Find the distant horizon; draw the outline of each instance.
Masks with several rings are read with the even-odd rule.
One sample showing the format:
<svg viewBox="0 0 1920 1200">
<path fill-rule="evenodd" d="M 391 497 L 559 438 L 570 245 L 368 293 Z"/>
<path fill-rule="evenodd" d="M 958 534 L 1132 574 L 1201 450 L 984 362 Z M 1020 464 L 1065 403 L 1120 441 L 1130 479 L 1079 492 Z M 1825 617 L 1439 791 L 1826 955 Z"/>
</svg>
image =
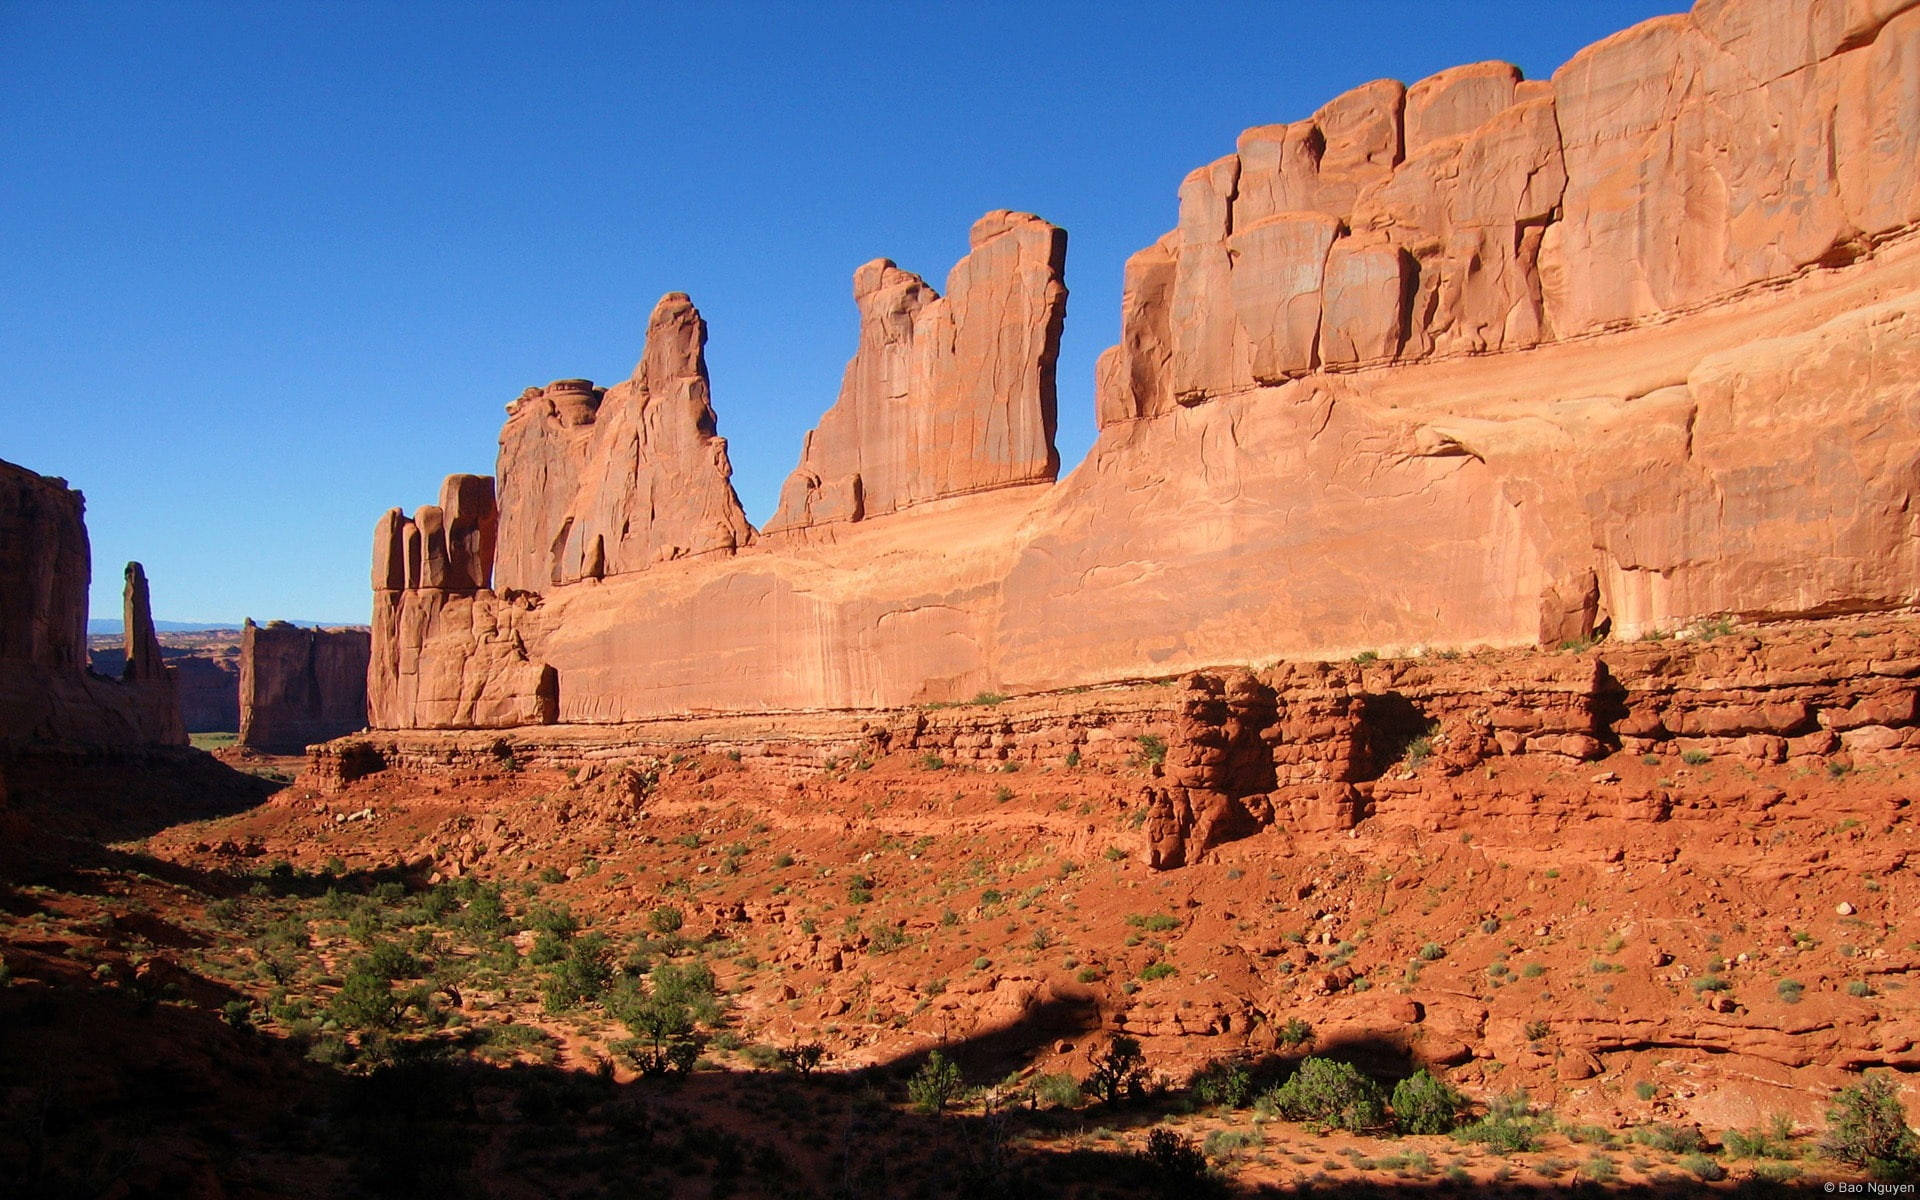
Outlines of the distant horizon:
<svg viewBox="0 0 1920 1200">
<path fill-rule="evenodd" d="M 157 632 L 203 632 L 241 629 L 247 618 L 231 621 L 198 621 L 156 618 L 153 623 Z M 369 627 L 369 618 L 350 620 L 317 620 L 285 618 L 252 618 L 256 625 L 265 625 L 277 621 L 303 627 Z M 123 632 L 124 619 L 122 615 L 116 614 L 110 617 L 89 616 L 87 624 L 88 636 L 116 635 Z"/>
<path fill-rule="evenodd" d="M 493 472 L 503 406 L 528 386 L 576 376 L 611 385 L 629 376 L 655 299 L 685 291 L 708 319 L 713 398 L 743 507 L 756 526 L 769 518 L 807 432 L 834 402 L 859 331 L 848 282 L 858 265 L 884 255 L 942 291 L 975 219 L 994 208 L 1033 212 L 1068 231 L 1068 311 L 1058 359 L 1058 438 L 1063 478 L 1094 443 L 1094 359 L 1119 338 L 1123 262 L 1174 227 L 1183 176 L 1231 152 L 1244 128 L 1305 118 L 1344 91 L 1385 76 L 1411 82 L 1456 65 L 1502 58 L 1543 79 L 1584 46 L 1684 2 L 1569 0 L 1550 15 L 1521 0 L 1428 4 L 1186 5 L 1171 19 L 1160 5 L 790 6 L 741 2 L 663 11 L 612 5 L 249 6 L 188 0 L 167 5 L 17 4 L 0 27 L 12 69 L 0 78 L 0 119 L 10 138 L 0 169 L 0 287 L 13 301 L 0 333 L 0 457 L 83 490 L 94 551 L 91 610 L 118 613 L 121 564 L 142 560 L 160 612 L 368 612 L 371 531 L 382 511 L 434 503 L 444 475 Z"/>
</svg>

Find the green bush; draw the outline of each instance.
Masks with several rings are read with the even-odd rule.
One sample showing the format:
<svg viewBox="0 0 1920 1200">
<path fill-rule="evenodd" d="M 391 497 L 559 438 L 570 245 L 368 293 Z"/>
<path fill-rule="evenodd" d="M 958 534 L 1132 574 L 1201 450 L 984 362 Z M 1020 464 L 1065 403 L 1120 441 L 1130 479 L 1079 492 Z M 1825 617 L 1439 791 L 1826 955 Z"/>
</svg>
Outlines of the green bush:
<svg viewBox="0 0 1920 1200">
<path fill-rule="evenodd" d="M 914 1075 L 908 1084 L 909 1097 L 917 1109 L 924 1113 L 938 1115 L 958 1096 L 964 1085 L 959 1068 L 936 1049 L 931 1053 L 919 1072 Z"/>
<path fill-rule="evenodd" d="M 1141 761 L 1147 766 L 1158 766 L 1164 763 L 1168 750 L 1168 745 L 1164 739 L 1155 735 L 1148 734 L 1138 737 Z"/>
<path fill-rule="evenodd" d="M 1395 1124 L 1401 1132 L 1415 1134 L 1448 1134 L 1458 1125 L 1467 1105 L 1466 1099 L 1453 1087 L 1423 1069 L 1414 1075 L 1400 1081 L 1393 1090 L 1390 1101 Z"/>
<path fill-rule="evenodd" d="M 1278 1039 L 1281 1045 L 1290 1048 L 1295 1048 L 1313 1043 L 1315 1035 L 1311 1024 L 1302 1019 L 1295 1017 L 1287 1020 L 1278 1030 Z"/>
<path fill-rule="evenodd" d="M 399 1025 L 400 1009 L 388 978 L 365 967 L 364 960 L 348 973 L 329 1007 L 330 1016 L 344 1028 L 362 1030 L 391 1030 Z"/>
<path fill-rule="evenodd" d="M 1194 1098 L 1200 1104 L 1238 1109 L 1244 1107 L 1251 1101 L 1253 1093 L 1252 1076 L 1244 1064 L 1222 1059 L 1215 1059 L 1206 1063 L 1188 1078 L 1188 1087 Z"/>
<path fill-rule="evenodd" d="M 1695 1152 L 1684 1155 L 1680 1160 L 1680 1166 L 1704 1182 L 1716 1182 L 1726 1177 L 1726 1171 L 1720 1164 L 1707 1155 Z"/>
<path fill-rule="evenodd" d="M 684 914 L 679 908 L 667 905 L 655 907 L 649 914 L 649 925 L 657 934 L 668 935 L 676 933 L 684 926 Z"/>
<path fill-rule="evenodd" d="M 1271 1093 L 1273 1105 L 1289 1119 L 1307 1121 L 1355 1132 L 1375 1130 L 1386 1126 L 1385 1100 L 1378 1085 L 1347 1062 L 1310 1056 L 1303 1060 L 1292 1077 Z"/>
<path fill-rule="evenodd" d="M 1033 1081 L 1032 1091 L 1036 1101 L 1061 1108 L 1070 1108 L 1076 1106 L 1082 1098 L 1083 1094 L 1080 1082 L 1068 1073 L 1042 1074 Z"/>
<path fill-rule="evenodd" d="M 605 935 L 590 933 L 566 943 L 565 954 L 551 966 L 544 992 L 544 1004 L 548 1012 L 562 1012 L 584 1003 L 599 1000 L 613 978 Z"/>
<path fill-rule="evenodd" d="M 1490 1103 L 1488 1112 L 1478 1120 L 1455 1129 L 1454 1136 L 1461 1141 L 1485 1145 L 1494 1152 L 1504 1154 L 1523 1153 L 1536 1148 L 1542 1122 L 1533 1116 L 1529 1096 L 1522 1088 L 1497 1097 Z"/>
<path fill-rule="evenodd" d="M 1633 1129 L 1629 1135 L 1632 1141 L 1656 1150 L 1674 1154 L 1685 1154 L 1700 1151 L 1704 1146 L 1704 1138 L 1696 1128 L 1665 1123 L 1656 1123 Z"/>
<path fill-rule="evenodd" d="M 1881 1074 L 1867 1077 L 1860 1085 L 1840 1090 L 1828 1112 L 1829 1129 L 1820 1144 L 1823 1151 L 1836 1159 L 1867 1168 L 1876 1178 L 1897 1179 L 1920 1167 L 1920 1142 L 1907 1124 L 1905 1111 L 1890 1080 Z"/>
</svg>

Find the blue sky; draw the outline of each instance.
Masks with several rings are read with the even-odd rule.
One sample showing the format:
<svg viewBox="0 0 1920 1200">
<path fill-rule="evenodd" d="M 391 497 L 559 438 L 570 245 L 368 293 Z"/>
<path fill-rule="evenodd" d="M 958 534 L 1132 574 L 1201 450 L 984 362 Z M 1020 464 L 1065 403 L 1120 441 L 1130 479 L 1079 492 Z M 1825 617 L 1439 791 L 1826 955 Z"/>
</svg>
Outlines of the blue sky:
<svg viewBox="0 0 1920 1200">
<path fill-rule="evenodd" d="M 631 373 L 651 306 L 665 291 L 688 291 L 708 319 L 715 404 L 750 518 L 764 521 L 855 345 L 850 275 L 862 261 L 886 255 L 941 287 L 975 217 L 995 207 L 1034 211 L 1069 230 L 1069 308 L 1060 366 L 1062 461 L 1071 468 L 1091 444 L 1093 359 L 1116 338 L 1123 259 L 1173 225 L 1179 178 L 1231 149 L 1242 127 L 1304 117 L 1341 90 L 1384 75 L 1411 81 L 1453 64 L 1502 57 L 1542 77 L 1584 44 L 1676 5 L 1647 3 L 895 4 L 63 4 L 3 0 L 0 25 L 0 455 L 84 490 L 95 557 L 93 614 L 118 615 L 120 564 L 144 560 L 162 618 L 366 620 L 370 531 L 380 511 L 431 502 L 445 473 L 492 470 L 503 405 L 527 386 L 579 375 L 610 385 Z"/>
</svg>

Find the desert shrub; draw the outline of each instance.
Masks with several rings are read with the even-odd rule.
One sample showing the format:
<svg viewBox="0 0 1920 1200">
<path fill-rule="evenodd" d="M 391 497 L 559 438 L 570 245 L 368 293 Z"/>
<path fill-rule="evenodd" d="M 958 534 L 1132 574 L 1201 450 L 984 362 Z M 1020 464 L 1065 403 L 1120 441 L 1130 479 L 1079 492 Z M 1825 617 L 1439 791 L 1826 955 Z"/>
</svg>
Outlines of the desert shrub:
<svg viewBox="0 0 1920 1200">
<path fill-rule="evenodd" d="M 1177 968 L 1171 964 L 1162 961 L 1153 963 L 1142 969 L 1139 974 L 1140 981 L 1150 982 L 1169 977 L 1178 973 Z"/>
<path fill-rule="evenodd" d="M 1431 962 L 1446 957 L 1446 948 L 1436 942 L 1430 941 L 1422 946 L 1418 952 L 1418 957 L 1422 960 Z"/>
<path fill-rule="evenodd" d="M 1278 1030 L 1278 1040 L 1282 1046 L 1293 1048 L 1311 1044 L 1315 1038 L 1312 1026 L 1305 1020 L 1295 1017 L 1287 1020 Z"/>
<path fill-rule="evenodd" d="M 1083 1094 L 1080 1082 L 1068 1073 L 1042 1074 L 1033 1081 L 1032 1092 L 1036 1102 L 1048 1104 L 1055 1107 L 1068 1108 L 1078 1104 Z"/>
<path fill-rule="evenodd" d="M 1129 914 L 1123 919 L 1129 927 L 1150 932 L 1168 932 L 1179 928 L 1180 923 L 1177 918 L 1162 912 L 1146 914 Z"/>
<path fill-rule="evenodd" d="M 597 933 L 589 933 L 566 943 L 565 954 L 551 966 L 544 991 L 544 1004 L 548 1012 L 561 1013 L 582 1003 L 599 1000 L 611 982 L 613 973 L 605 936 Z"/>
<path fill-rule="evenodd" d="M 555 905 L 543 902 L 532 905 L 525 919 L 525 928 L 563 940 L 571 939 L 581 926 L 571 912 L 570 907 L 564 903 Z"/>
<path fill-rule="evenodd" d="M 1783 1002 L 1790 1004 L 1796 1004 L 1800 1002 L 1806 986 L 1799 981 L 1789 978 L 1779 980 L 1776 989 L 1778 994 Z"/>
<path fill-rule="evenodd" d="M 1085 1090 L 1099 1097 L 1108 1104 L 1114 1104 L 1124 1097 L 1134 1097 L 1143 1092 L 1147 1076 L 1144 1057 L 1137 1039 L 1122 1035 L 1114 1035 L 1100 1057 L 1094 1060 L 1092 1071 L 1085 1083 Z"/>
<path fill-rule="evenodd" d="M 1905 1112 L 1894 1087 L 1886 1076 L 1876 1075 L 1865 1078 L 1861 1084 L 1840 1090 L 1828 1112 L 1828 1130 L 1821 1142 L 1821 1149 L 1833 1158 L 1864 1167 L 1877 1178 L 1897 1179 L 1920 1167 L 1920 1142 L 1907 1124 Z"/>
<path fill-rule="evenodd" d="M 1150 766 L 1158 766 L 1164 763 L 1168 750 L 1168 746 L 1164 738 L 1150 734 L 1139 736 L 1140 759 L 1143 764 Z"/>
<path fill-rule="evenodd" d="M 1216 1105 L 1235 1109 L 1244 1107 L 1252 1100 L 1253 1086 L 1251 1074 L 1244 1064 L 1222 1059 L 1215 1059 L 1206 1063 L 1189 1077 L 1187 1086 L 1197 1102 L 1204 1105 Z"/>
<path fill-rule="evenodd" d="M 349 972 L 329 1005 L 329 1015 L 344 1028 L 363 1030 L 391 1030 L 399 1025 L 400 1009 L 388 977 L 367 968 L 363 960 Z"/>
<path fill-rule="evenodd" d="M 1485 1145 L 1494 1152 L 1504 1154 L 1522 1153 L 1535 1149 L 1542 1122 L 1533 1116 L 1529 1097 L 1523 1088 L 1498 1096 L 1490 1103 L 1488 1112 L 1478 1120 L 1454 1129 L 1454 1135 L 1458 1140 Z"/>
<path fill-rule="evenodd" d="M 1665 1123 L 1656 1123 L 1635 1128 L 1630 1133 L 1631 1140 L 1655 1150 L 1676 1154 L 1685 1154 L 1699 1151 L 1705 1144 L 1702 1134 L 1695 1128 Z"/>
<path fill-rule="evenodd" d="M 1295 1073 L 1272 1093 L 1273 1106 L 1289 1119 L 1307 1121 L 1356 1132 L 1380 1129 L 1386 1124 L 1385 1099 L 1378 1085 L 1350 1064 L 1336 1060 L 1310 1056 L 1302 1061 Z"/>
<path fill-rule="evenodd" d="M 1402 1132 L 1417 1134 L 1439 1134 L 1451 1132 L 1458 1124 L 1467 1106 L 1466 1098 L 1453 1088 L 1424 1069 L 1396 1084 L 1390 1102 L 1396 1127 Z"/>
<path fill-rule="evenodd" d="M 648 921 L 651 930 L 662 935 L 670 935 L 678 932 L 684 925 L 684 913 L 679 908 L 668 905 L 656 906 L 649 914 Z"/>
<path fill-rule="evenodd" d="M 1139 1159 L 1146 1168 L 1153 1187 L 1160 1195 L 1186 1197 L 1218 1194 L 1219 1182 L 1210 1169 L 1204 1152 L 1192 1139 L 1165 1128 L 1156 1128 L 1150 1133 L 1145 1148 L 1139 1152 Z"/>
<path fill-rule="evenodd" d="M 1726 1171 L 1718 1162 L 1704 1154 L 1696 1152 L 1683 1155 L 1680 1160 L 1680 1166 L 1704 1182 L 1714 1182 L 1726 1178 Z"/>
<path fill-rule="evenodd" d="M 1207 1135 L 1203 1147 L 1204 1156 L 1211 1161 L 1222 1162 L 1231 1158 L 1235 1152 L 1259 1145 L 1262 1140 L 1258 1132 L 1251 1130 L 1217 1129 Z"/>
<path fill-rule="evenodd" d="M 924 1113 L 938 1115 L 958 1096 L 964 1085 L 962 1076 L 957 1066 L 936 1049 L 930 1055 L 920 1070 L 908 1081 L 908 1096 L 917 1109 Z"/>
</svg>

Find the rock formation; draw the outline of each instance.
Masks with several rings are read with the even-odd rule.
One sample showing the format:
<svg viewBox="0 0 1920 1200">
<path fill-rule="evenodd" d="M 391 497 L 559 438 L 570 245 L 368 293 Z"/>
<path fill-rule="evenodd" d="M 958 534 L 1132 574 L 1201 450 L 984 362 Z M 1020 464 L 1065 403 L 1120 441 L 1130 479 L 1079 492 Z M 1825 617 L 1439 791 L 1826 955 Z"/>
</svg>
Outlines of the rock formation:
<svg viewBox="0 0 1920 1200">
<path fill-rule="evenodd" d="M 1494 62 L 1362 86 L 1292 124 L 1259 126 L 1180 187 L 1178 228 L 1128 262 L 1121 341 L 1098 364 L 1099 438 L 1083 467 L 1049 487 L 1051 473 L 1052 348 L 1060 307 L 1058 231 L 1034 218 L 990 214 L 942 298 L 883 260 L 855 276 L 862 335 L 839 400 L 812 434 L 765 540 L 753 544 L 729 499 L 664 503 L 653 472 L 605 468 L 608 397 L 573 381 L 528 394 L 512 412 L 502 441 L 497 594 L 481 576 L 435 573 L 444 540 L 434 510 L 384 519 L 377 558 L 372 724 L 391 729 L 628 722 L 680 713 L 882 707 L 1176 674 L 1213 665 L 1426 647 L 1576 642 L 1670 630 L 1712 613 L 1759 619 L 1899 609 L 1920 602 L 1920 548 L 1911 521 L 1920 442 L 1920 11 L 1892 0 L 1702 0 L 1690 14 L 1652 20 L 1584 50 L 1546 81 Z M 621 445 L 689 447 L 669 475 L 722 489 L 725 461 L 705 458 L 712 418 L 687 323 L 658 314 L 688 385 L 688 438 L 623 436 Z M 652 342 L 629 398 L 662 394 Z M 485 557 L 481 521 L 467 556 Z"/>
<path fill-rule="evenodd" d="M 360 629 L 308 629 L 277 621 L 261 627 L 249 620 L 243 626 L 241 647 L 239 744 L 268 753 L 301 754 L 308 745 L 347 734 L 365 727 L 370 633 Z"/>
<path fill-rule="evenodd" d="M 974 223 L 969 254 L 953 267 L 943 299 L 919 278 L 883 258 L 868 262 L 854 274 L 854 298 L 860 314 L 860 346 L 848 366 L 839 399 L 805 440 L 799 466 L 783 487 L 779 508 L 766 530 L 771 534 L 885 515 L 925 501 L 1025 483 L 1051 482 L 1057 475 L 1055 365 L 1065 310 L 1065 231 L 1029 214 L 996 211 Z"/>
<path fill-rule="evenodd" d="M 637 571 L 655 562 L 733 551 L 751 541 L 752 532 L 730 483 L 731 470 L 724 439 L 717 436 L 704 354 L 707 326 L 686 295 L 672 292 L 659 301 L 649 322 L 643 355 L 631 379 L 603 392 L 583 380 L 563 380 L 526 393 L 510 407 L 499 456 L 498 587 L 504 590 L 545 591 L 553 585 Z M 486 566 L 475 557 L 472 567 L 443 582 L 428 575 L 419 586 L 466 590 L 492 586 Z M 477 513 L 493 511 L 491 488 L 483 499 L 477 482 L 468 483 L 473 516 L 466 533 L 477 545 L 493 540 Z"/>
<path fill-rule="evenodd" d="M 124 591 L 125 667 L 117 680 L 88 672 L 85 628 L 92 558 L 84 520 L 84 498 L 61 480 L 44 477 L 10 463 L 0 462 L 0 752 L 43 748 L 114 749 L 186 744 L 173 678 L 164 665 L 152 622 L 146 574 L 138 562 L 126 566 Z"/>
</svg>

